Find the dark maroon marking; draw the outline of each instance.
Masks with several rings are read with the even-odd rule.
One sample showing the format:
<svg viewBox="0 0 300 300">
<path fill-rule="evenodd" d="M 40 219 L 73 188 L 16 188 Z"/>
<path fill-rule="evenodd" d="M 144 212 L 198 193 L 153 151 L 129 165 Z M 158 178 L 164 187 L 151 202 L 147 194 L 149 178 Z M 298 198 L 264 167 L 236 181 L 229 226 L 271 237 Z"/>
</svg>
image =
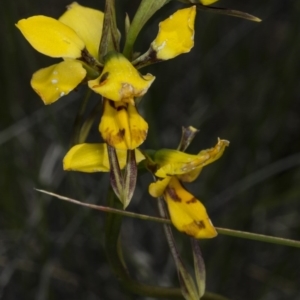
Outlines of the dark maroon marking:
<svg viewBox="0 0 300 300">
<path fill-rule="evenodd" d="M 121 129 L 120 131 L 119 129 L 118 135 L 123 138 L 125 135 L 125 129 Z"/>
<path fill-rule="evenodd" d="M 113 108 L 118 111 L 122 111 L 120 110 L 125 109 L 126 111 L 127 107 L 126 104 L 116 107 L 115 105 L 115 101 L 109 100 L 109 105 Z"/>
<path fill-rule="evenodd" d="M 101 83 L 105 81 L 108 77 L 109 76 L 109 72 L 105 72 L 100 78 L 99 83 Z"/>
<path fill-rule="evenodd" d="M 167 188 L 167 192 L 170 196 L 173 201 L 177 202 L 181 202 L 182 200 L 177 194 L 175 190 L 176 189 L 171 188 Z"/>
<path fill-rule="evenodd" d="M 192 198 L 186 202 L 188 204 L 197 202 L 197 199 L 194 197 Z"/>
<path fill-rule="evenodd" d="M 196 225 L 201 229 L 205 229 L 206 227 L 203 221 L 202 220 L 200 221 L 195 221 Z"/>
<path fill-rule="evenodd" d="M 117 111 L 121 111 L 122 109 L 126 110 L 127 108 L 125 105 L 123 106 L 124 105 L 116 107 L 115 108 Z"/>
</svg>

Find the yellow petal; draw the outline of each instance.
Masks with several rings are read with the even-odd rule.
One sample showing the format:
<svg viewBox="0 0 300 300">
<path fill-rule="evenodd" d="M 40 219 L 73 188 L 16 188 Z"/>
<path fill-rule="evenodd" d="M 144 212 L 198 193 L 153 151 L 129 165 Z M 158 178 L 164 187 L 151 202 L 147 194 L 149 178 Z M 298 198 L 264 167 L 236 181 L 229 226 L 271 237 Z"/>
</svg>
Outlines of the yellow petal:
<svg viewBox="0 0 300 300">
<path fill-rule="evenodd" d="M 49 67 L 41 69 L 34 73 L 31 82 L 31 86 L 42 99 L 46 105 L 52 103 L 56 101 L 61 97 L 68 94 L 70 92 L 83 80 L 86 74 L 86 70 L 82 66 L 82 65 L 79 61 L 71 60 L 67 60 L 57 64 L 53 65 Z"/>
<path fill-rule="evenodd" d="M 216 237 L 217 233 L 208 216 L 205 208 L 201 202 L 183 188 L 176 177 L 172 177 L 169 184 L 164 193 L 164 198 L 167 203 L 170 216 L 171 220 L 173 224 L 178 230 L 196 238 L 211 238 Z"/>
<path fill-rule="evenodd" d="M 178 175 L 178 178 L 183 181 L 190 182 L 196 179 L 200 173 L 203 167 L 211 163 L 220 158 L 229 142 L 226 140 L 222 140 L 218 139 L 218 143 L 212 148 L 205 150 L 201 151 L 196 155 L 189 154 L 175 150 L 167 149 L 162 149 L 157 151 L 154 156 L 154 161 L 158 166 L 157 170 L 155 174 L 157 176 L 163 178 L 169 175 Z"/>
<path fill-rule="evenodd" d="M 59 18 L 59 21 L 63 23 L 73 29 L 77 34 L 84 42 L 86 47 L 90 54 L 96 58 L 98 57 L 98 51 L 101 38 L 103 22 L 104 14 L 100 11 L 79 5 L 77 2 L 74 2 L 67 7 L 68 10 Z"/>
<path fill-rule="evenodd" d="M 103 71 L 101 75 L 96 79 L 88 82 L 89 87 L 106 98 L 110 99 L 114 101 L 120 101 L 132 103 L 132 99 L 135 97 L 139 97 L 145 94 L 151 85 L 155 78 L 155 77 L 150 74 L 143 76 L 139 74 L 139 73 L 133 66 L 122 54 L 114 52 L 110 52 L 105 58 L 105 63 Z"/>
<path fill-rule="evenodd" d="M 111 100 L 104 100 L 104 109 L 100 124 L 99 129 L 104 140 L 110 145 L 118 149 L 134 149 L 138 147 L 146 139 L 148 128 L 148 124 L 144 120 L 138 113 L 136 109 L 133 105 L 127 103 L 110 101 Z"/>
<path fill-rule="evenodd" d="M 169 175 L 177 175 L 184 174 L 200 166 L 208 159 L 209 159 L 209 155 L 203 155 L 201 156 L 189 154 L 177 150 L 167 149 L 161 149 L 156 152 L 154 156 L 154 161 L 158 164 L 158 168 L 155 174 L 157 176 L 163 178 Z"/>
<path fill-rule="evenodd" d="M 196 179 L 197 179 L 200 174 L 202 170 L 202 166 L 201 168 L 195 168 L 195 169 L 191 171 L 177 176 L 182 182 L 192 182 Z"/>
<path fill-rule="evenodd" d="M 215 161 L 221 157 L 226 147 L 229 146 L 229 141 L 225 140 L 221 140 L 219 137 L 218 140 L 217 144 L 213 147 L 209 149 L 200 151 L 198 154 L 198 156 L 209 155 L 209 159 L 205 161 L 204 166 L 209 164 Z"/>
<path fill-rule="evenodd" d="M 81 57 L 81 52 L 85 47 L 84 43 L 72 29 L 64 24 L 52 18 L 44 16 L 34 16 L 27 19 L 23 19 L 19 21 L 16 25 L 30 44 L 38 51 L 48 56 L 54 57 L 77 58 Z"/>
<path fill-rule="evenodd" d="M 63 166 L 64 170 L 71 171 L 78 171 L 90 173 L 93 172 L 109 172 L 110 168 L 109 163 L 107 149 L 107 145 L 103 143 L 93 144 L 89 144 L 85 143 L 83 144 L 76 145 L 70 149 L 66 155 L 63 160 Z M 127 150 L 117 150 L 117 154 L 121 170 L 126 164 L 127 154 Z M 137 149 L 135 149 L 136 158 L 137 164 L 144 159 L 143 154 Z"/>
<path fill-rule="evenodd" d="M 149 193 L 151 196 L 156 198 L 161 196 L 163 194 L 171 179 L 170 175 L 169 177 L 168 175 L 167 177 L 161 180 L 157 180 L 157 181 L 150 184 L 148 189 Z"/>
<path fill-rule="evenodd" d="M 200 0 L 201 4 L 205 5 L 209 5 L 214 3 L 218 1 L 219 0 Z"/>
<path fill-rule="evenodd" d="M 196 6 L 191 6 L 191 7 L 184 9 L 179 10 L 172 15 L 167 19 L 163 21 L 159 24 L 159 32 L 157 36 L 150 46 L 156 51 L 156 57 L 159 59 L 165 60 L 173 58 L 183 53 L 187 53 L 193 48 L 194 44 L 194 22 L 196 14 Z"/>
</svg>

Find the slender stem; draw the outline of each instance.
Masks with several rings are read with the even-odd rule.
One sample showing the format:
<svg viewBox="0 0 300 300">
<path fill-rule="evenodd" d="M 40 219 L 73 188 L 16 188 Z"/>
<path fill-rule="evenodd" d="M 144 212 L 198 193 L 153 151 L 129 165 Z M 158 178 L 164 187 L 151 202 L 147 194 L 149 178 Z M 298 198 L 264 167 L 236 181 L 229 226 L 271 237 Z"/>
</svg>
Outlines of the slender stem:
<svg viewBox="0 0 300 300">
<path fill-rule="evenodd" d="M 224 228 L 218 228 L 216 227 L 218 233 L 220 234 L 241 238 L 270 243 L 287 246 L 296 247 L 300 248 L 300 241 L 288 239 L 260 234 L 241 231 Z"/>
<path fill-rule="evenodd" d="M 70 198 L 59 195 L 54 193 L 39 189 L 34 189 L 37 191 L 57 198 L 66 201 L 79 205 L 98 210 L 106 212 L 110 212 L 116 214 L 122 215 L 128 217 L 136 218 L 144 220 L 167 224 L 171 224 L 170 220 L 146 215 L 138 214 L 109 207 L 100 206 L 86 203 Z M 300 248 L 300 241 L 271 236 L 260 234 L 241 231 L 224 228 L 216 227 L 217 232 L 222 235 L 226 235 L 241 238 L 254 240 L 264 242 L 272 243 L 280 245 L 295 247 Z"/>
</svg>

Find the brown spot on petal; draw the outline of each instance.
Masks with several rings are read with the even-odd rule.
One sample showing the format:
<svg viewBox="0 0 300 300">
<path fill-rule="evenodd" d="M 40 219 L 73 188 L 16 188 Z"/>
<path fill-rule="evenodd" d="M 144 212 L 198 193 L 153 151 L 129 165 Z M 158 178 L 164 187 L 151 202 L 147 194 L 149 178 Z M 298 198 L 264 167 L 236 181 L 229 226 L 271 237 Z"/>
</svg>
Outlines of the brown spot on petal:
<svg viewBox="0 0 300 300">
<path fill-rule="evenodd" d="M 123 139 L 125 135 L 125 129 L 120 129 L 118 133 L 118 136 Z"/>
<path fill-rule="evenodd" d="M 109 100 L 109 105 L 117 111 L 119 111 L 123 109 L 127 110 L 127 104 L 123 103 L 125 104 L 119 104 L 118 102 L 118 105 L 115 101 Z"/>
<path fill-rule="evenodd" d="M 109 73 L 110 72 L 106 72 L 100 77 L 99 84 L 100 84 L 104 82 L 105 80 L 106 82 L 107 77 L 108 79 Z"/>
<path fill-rule="evenodd" d="M 112 146 L 115 146 L 120 143 L 124 140 L 121 130 L 116 134 L 112 134 L 114 133 L 108 128 L 107 127 L 104 131 L 105 135 L 104 136 L 106 137 L 103 137 L 106 142 L 107 143 Z M 125 135 L 125 132 L 124 133 Z"/>
<path fill-rule="evenodd" d="M 167 188 L 167 192 L 172 200 L 176 202 L 181 202 L 182 200 L 177 194 L 175 190 L 176 189 L 171 188 Z"/>
<path fill-rule="evenodd" d="M 147 131 L 143 130 L 141 130 L 135 129 L 137 130 L 132 129 L 131 132 L 131 138 L 132 140 L 137 142 L 138 143 L 139 141 L 143 141 L 145 140 L 147 135 Z"/>
<path fill-rule="evenodd" d="M 202 221 L 195 221 L 195 224 L 201 229 L 205 229 L 206 227 L 204 221 L 200 220 Z"/>
<path fill-rule="evenodd" d="M 127 110 L 127 107 L 124 105 L 120 105 L 122 106 L 118 106 L 116 109 L 117 111 L 121 111 L 122 109 Z"/>
<path fill-rule="evenodd" d="M 189 200 L 185 202 L 188 204 L 189 204 L 197 202 L 197 199 L 194 197 Z"/>
</svg>

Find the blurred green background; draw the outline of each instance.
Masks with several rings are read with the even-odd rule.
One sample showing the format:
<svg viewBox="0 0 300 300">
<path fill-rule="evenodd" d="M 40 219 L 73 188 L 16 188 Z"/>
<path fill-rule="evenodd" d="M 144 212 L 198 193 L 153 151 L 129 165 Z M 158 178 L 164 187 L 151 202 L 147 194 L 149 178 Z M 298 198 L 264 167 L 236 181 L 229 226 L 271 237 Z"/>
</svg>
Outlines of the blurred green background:
<svg viewBox="0 0 300 300">
<path fill-rule="evenodd" d="M 190 125 L 199 128 L 200 132 L 188 150 L 191 154 L 213 146 L 219 137 L 232 142 L 220 160 L 206 168 L 196 182 L 187 187 L 204 203 L 215 226 L 237 229 L 300 240 L 300 169 L 300 131 L 300 2 L 292 0 L 254 1 L 220 0 L 216 6 L 238 9 L 255 15 L 263 19 L 263 23 L 255 23 L 236 18 L 201 12 L 197 13 L 195 46 L 191 52 L 161 64 L 154 65 L 143 70 L 156 76 L 156 80 L 139 107 L 151 127 L 144 148 L 176 148 L 180 139 L 181 127 Z M 127 299 L 105 258 L 103 226 L 105 214 L 83 208 L 37 193 L 33 188 L 42 188 L 87 202 L 106 204 L 108 174 L 63 173 L 61 160 L 69 147 L 74 118 L 86 89 L 81 87 L 51 106 L 45 106 L 29 85 L 32 73 L 40 68 L 53 64 L 55 60 L 37 53 L 20 34 L 14 25 L 19 19 L 41 14 L 57 18 L 63 13 L 70 0 L 41 1 L 37 0 L 0 0 L 0 52 L 0 92 L 1 98 L 0 121 L 0 299 L 10 300 L 35 299 L 40 300 L 65 299 Z M 231 299 L 254 300 L 300 299 L 299 283 L 300 277 L 300 249 L 220 236 L 214 239 L 200 242 L 207 269 L 207 290 L 221 294 Z M 168 286 L 178 286 L 176 271 L 168 249 L 161 225 L 139 220 L 124 219 L 122 238 L 125 258 L 129 264 L 133 277 L 143 282 Z M 140 176 L 135 194 L 128 210 L 157 216 L 156 200 L 148 196 L 147 188 L 152 178 L 146 173 Z M 156 35 L 158 23 L 183 5 L 173 1 L 155 15 L 140 34 L 135 51 L 145 51 Z M 140 1 L 132 0 L 116 0 L 120 29 L 126 12 L 132 17 Z M 186 236 L 176 233 L 180 250 L 192 267 L 189 240 Z M 86 0 L 79 4 L 103 10 L 104 1 Z M 96 123 L 88 141 L 99 141 Z M 98 101 L 98 97 L 92 97 L 91 107 Z"/>
</svg>

